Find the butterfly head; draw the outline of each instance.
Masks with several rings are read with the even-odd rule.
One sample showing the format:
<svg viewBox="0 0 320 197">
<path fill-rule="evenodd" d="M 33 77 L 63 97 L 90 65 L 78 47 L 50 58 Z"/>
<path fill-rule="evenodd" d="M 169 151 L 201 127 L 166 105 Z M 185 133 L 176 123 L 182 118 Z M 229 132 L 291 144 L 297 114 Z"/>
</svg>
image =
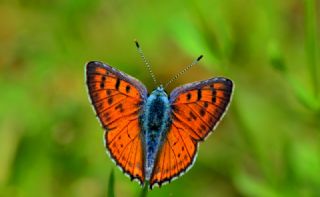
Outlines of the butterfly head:
<svg viewBox="0 0 320 197">
<path fill-rule="evenodd" d="M 167 94 L 164 89 L 163 85 L 158 86 L 155 90 L 153 90 L 151 94 L 157 96 L 163 96 L 167 97 Z"/>
</svg>

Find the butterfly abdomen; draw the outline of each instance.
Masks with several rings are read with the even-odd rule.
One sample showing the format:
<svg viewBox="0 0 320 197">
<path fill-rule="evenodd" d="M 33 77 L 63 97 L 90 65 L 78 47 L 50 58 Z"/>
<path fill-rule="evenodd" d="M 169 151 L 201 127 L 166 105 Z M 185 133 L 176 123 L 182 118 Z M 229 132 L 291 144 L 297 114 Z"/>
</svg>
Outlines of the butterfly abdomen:
<svg viewBox="0 0 320 197">
<path fill-rule="evenodd" d="M 170 106 L 168 98 L 166 94 L 162 88 L 158 88 L 152 92 L 148 98 L 142 114 L 140 118 L 140 121 L 144 138 L 145 156 L 145 172 L 146 180 L 149 180 L 152 172 L 157 155 L 171 123 L 170 112 Z"/>
</svg>

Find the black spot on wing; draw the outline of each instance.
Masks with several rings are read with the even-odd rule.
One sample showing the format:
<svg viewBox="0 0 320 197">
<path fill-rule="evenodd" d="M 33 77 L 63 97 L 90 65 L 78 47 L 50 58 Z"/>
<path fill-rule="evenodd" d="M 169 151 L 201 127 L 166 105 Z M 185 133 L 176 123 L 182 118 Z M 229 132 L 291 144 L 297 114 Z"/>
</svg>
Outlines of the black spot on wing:
<svg viewBox="0 0 320 197">
<path fill-rule="evenodd" d="M 187 99 L 188 102 L 191 98 L 191 93 L 187 93 L 187 97 L 186 95 Z"/>
<path fill-rule="evenodd" d="M 108 103 L 110 106 L 113 102 L 113 98 L 111 96 L 108 100 Z"/>
<path fill-rule="evenodd" d="M 104 115 L 104 119 L 107 123 L 111 118 L 110 116 L 109 113 L 105 113 Z"/>
<path fill-rule="evenodd" d="M 202 107 L 199 112 L 201 116 L 204 116 L 205 115 L 205 111 Z"/>
<path fill-rule="evenodd" d="M 120 80 L 118 77 L 116 81 L 115 88 L 117 90 L 119 90 L 121 80 Z"/>
<path fill-rule="evenodd" d="M 104 87 L 104 82 L 101 82 L 100 84 L 100 88 L 103 89 Z"/>
<path fill-rule="evenodd" d="M 213 88 L 211 88 L 212 96 L 212 103 L 215 103 L 216 101 L 216 90 Z"/>
<path fill-rule="evenodd" d="M 120 104 L 119 104 L 115 106 L 115 110 L 119 110 L 120 112 L 124 112 L 123 106 L 121 102 Z"/>
<path fill-rule="evenodd" d="M 198 89 L 197 92 L 197 101 L 201 100 L 202 94 L 201 89 Z"/>
<path fill-rule="evenodd" d="M 131 88 L 130 85 L 127 85 L 126 88 L 126 93 L 129 93 Z"/>
<path fill-rule="evenodd" d="M 191 121 L 193 119 L 194 120 L 198 119 L 197 118 L 195 114 L 191 111 L 189 113 Z"/>
</svg>

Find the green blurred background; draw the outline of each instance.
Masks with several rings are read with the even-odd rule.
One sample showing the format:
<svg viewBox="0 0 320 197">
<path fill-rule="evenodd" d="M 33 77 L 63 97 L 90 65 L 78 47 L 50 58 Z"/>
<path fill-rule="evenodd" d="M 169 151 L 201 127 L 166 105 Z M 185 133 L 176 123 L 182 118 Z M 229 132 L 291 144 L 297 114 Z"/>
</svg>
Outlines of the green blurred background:
<svg viewBox="0 0 320 197">
<path fill-rule="evenodd" d="M 159 80 L 164 83 L 203 53 L 204 59 L 170 86 L 167 91 L 186 83 L 218 76 L 225 76 L 235 81 L 236 89 L 229 111 L 215 132 L 201 145 L 197 160 L 190 171 L 172 183 L 150 191 L 147 196 L 320 196 L 320 156 L 319 47 L 320 3 L 316 0 L 267 0 L 249 1 L 231 0 L 227 1 L 213 0 L 160 1 L 46 0 L 1 0 L 0 6 L 0 196 L 107 196 L 110 171 L 115 170 L 115 196 L 137 196 L 142 191 L 138 184 L 129 180 L 106 155 L 102 139 L 103 133 L 88 101 L 84 78 L 84 64 L 91 60 L 101 60 L 141 80 L 151 91 L 154 87 L 151 78 L 132 41 L 138 39 Z"/>
</svg>

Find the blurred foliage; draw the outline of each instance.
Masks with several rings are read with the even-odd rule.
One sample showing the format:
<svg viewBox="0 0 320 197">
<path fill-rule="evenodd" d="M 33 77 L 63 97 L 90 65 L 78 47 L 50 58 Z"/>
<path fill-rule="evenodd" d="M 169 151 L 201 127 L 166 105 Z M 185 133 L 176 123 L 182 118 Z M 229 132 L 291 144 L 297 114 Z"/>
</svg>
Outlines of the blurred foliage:
<svg viewBox="0 0 320 197">
<path fill-rule="evenodd" d="M 236 86 L 235 94 L 229 111 L 217 130 L 202 144 L 194 167 L 182 177 L 166 186 L 148 192 L 148 196 L 320 196 L 320 140 L 319 47 L 320 3 L 315 0 L 285 0 L 231 1 L 207 0 L 165 1 L 41 0 L 1 0 L 0 5 L 0 156 L 0 196 L 106 196 L 114 183 L 114 196 L 138 196 L 142 190 L 137 183 L 132 182 L 117 169 L 110 175 L 115 166 L 105 153 L 102 137 L 103 133 L 88 102 L 84 78 L 84 63 L 93 60 L 101 60 L 143 81 L 151 91 L 153 87 L 151 79 L 134 46 L 133 39 L 138 38 L 158 77 L 163 83 L 193 61 L 198 55 L 203 54 L 204 58 L 200 64 L 171 84 L 169 90 L 185 83 L 221 75 L 233 79 Z"/>
</svg>

